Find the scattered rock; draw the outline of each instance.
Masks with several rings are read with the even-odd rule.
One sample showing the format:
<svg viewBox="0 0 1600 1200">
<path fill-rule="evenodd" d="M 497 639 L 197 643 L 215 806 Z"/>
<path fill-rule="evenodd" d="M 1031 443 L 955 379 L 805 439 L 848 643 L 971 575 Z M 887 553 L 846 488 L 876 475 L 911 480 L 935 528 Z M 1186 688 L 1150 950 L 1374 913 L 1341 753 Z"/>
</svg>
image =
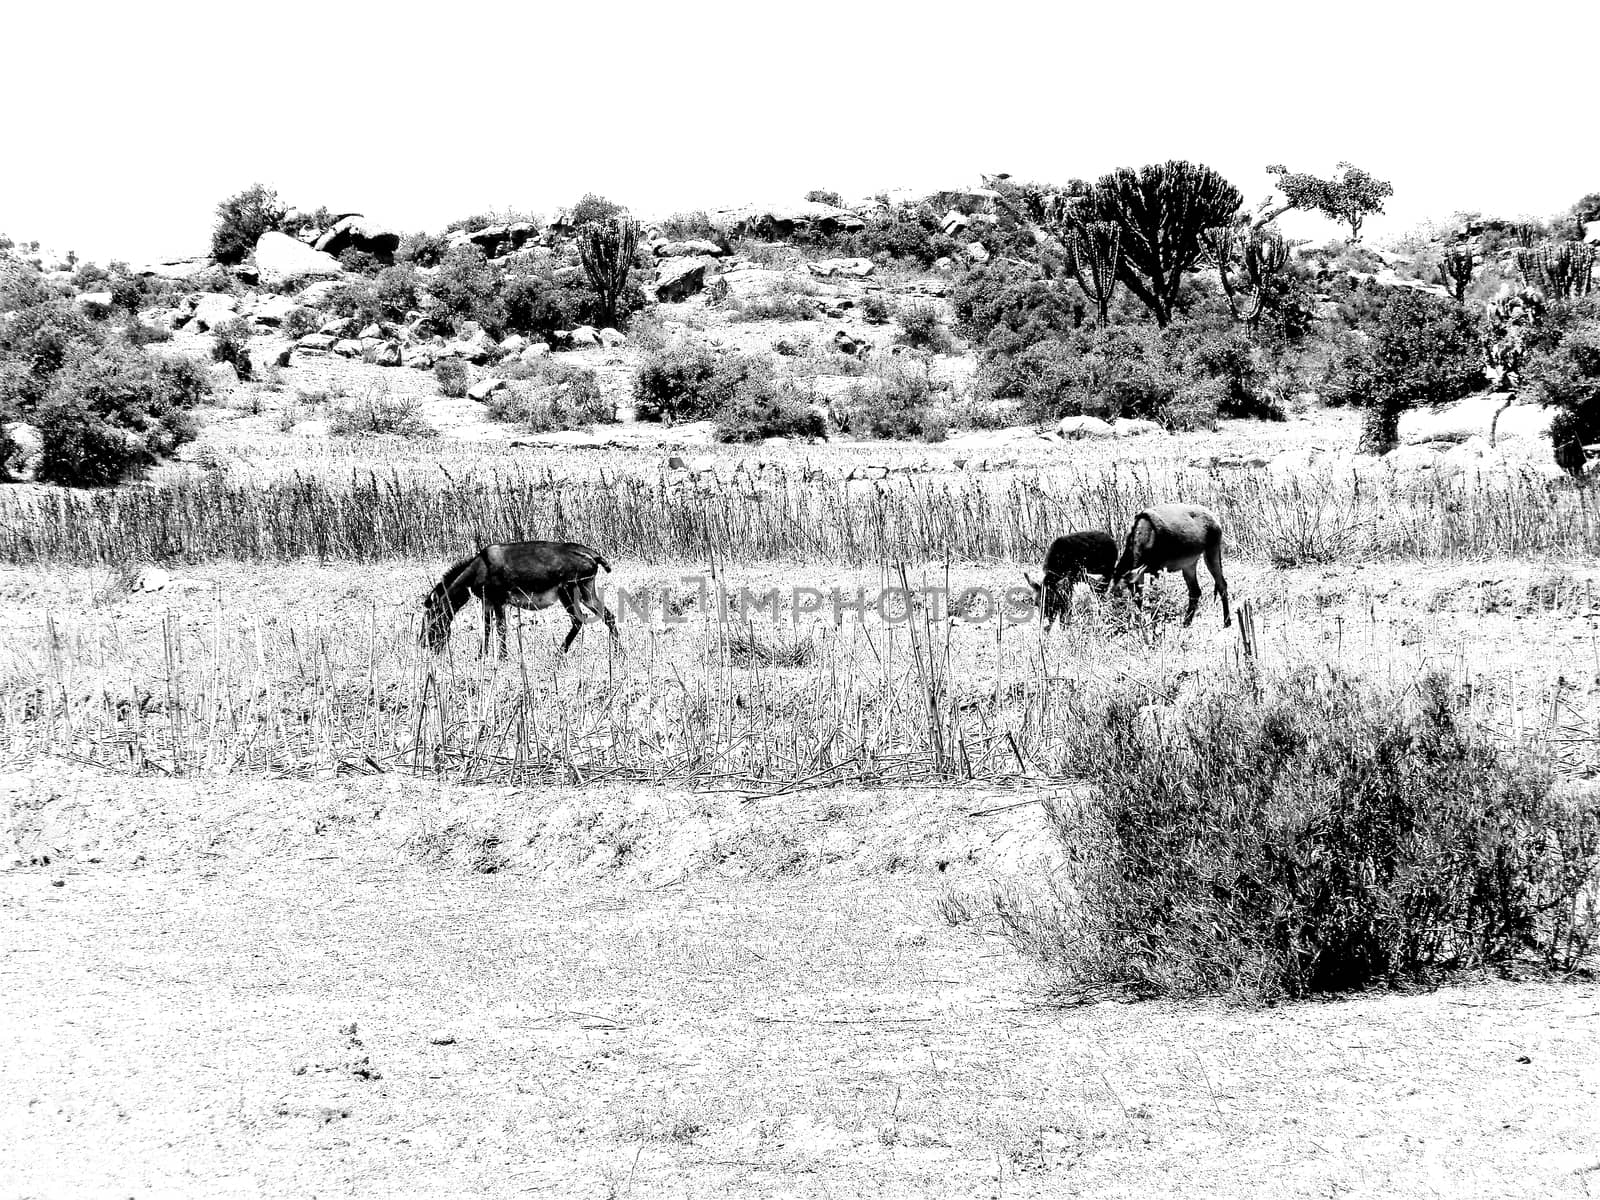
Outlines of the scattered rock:
<svg viewBox="0 0 1600 1200">
<path fill-rule="evenodd" d="M 1113 426 L 1105 421 L 1095 417 L 1079 415 L 1064 417 L 1058 426 L 1057 431 L 1060 436 L 1067 439 L 1106 438 L 1114 436 Z"/>
<path fill-rule="evenodd" d="M 520 354 L 528 345 L 527 338 L 519 334 L 513 334 L 503 339 L 499 344 L 499 348 L 503 354 L 510 355 Z"/>
<path fill-rule="evenodd" d="M 980 242 L 975 241 L 970 243 L 964 248 L 969 261 L 979 264 L 988 262 L 991 256 L 986 247 Z"/>
<path fill-rule="evenodd" d="M 360 357 L 365 349 L 358 339 L 345 338 L 336 341 L 333 345 L 333 352 L 342 356 L 352 358 Z"/>
<path fill-rule="evenodd" d="M 1118 418 L 1111 424 L 1113 436 L 1120 438 L 1163 433 L 1163 428 L 1157 422 L 1144 419 Z"/>
<path fill-rule="evenodd" d="M 379 366 L 400 366 L 402 362 L 402 356 L 399 344 L 393 340 L 382 341 L 365 351 L 364 356 L 365 360 Z"/>
<path fill-rule="evenodd" d="M 294 301 L 287 297 L 272 296 L 261 299 L 252 307 L 251 314 L 256 321 L 264 325 L 278 327 L 296 307 Z"/>
<path fill-rule="evenodd" d="M 467 397 L 472 400 L 481 402 L 486 400 L 491 395 L 507 386 L 507 381 L 502 378 L 486 378 L 472 385 L 467 392 Z"/>
<path fill-rule="evenodd" d="M 524 348 L 519 356 L 521 361 L 525 363 L 531 363 L 550 354 L 550 346 L 546 343 L 541 342 L 529 345 Z"/>
<path fill-rule="evenodd" d="M 626 344 L 627 336 L 615 328 L 607 327 L 598 331 L 598 337 L 602 345 L 610 350 Z"/>
<path fill-rule="evenodd" d="M 308 351 L 323 352 L 332 350 L 338 340 L 333 335 L 321 333 L 303 335 L 295 344 L 297 348 Z"/>
<path fill-rule="evenodd" d="M 236 297 L 222 293 L 204 293 L 199 298 L 190 319 L 190 328 L 197 332 L 206 332 L 225 322 L 237 318 L 239 302 Z"/>
<path fill-rule="evenodd" d="M 171 582 L 171 576 L 167 571 L 157 566 L 148 565 L 141 568 L 130 585 L 130 593 L 150 593 L 159 592 L 167 588 Z"/>
<path fill-rule="evenodd" d="M 814 275 L 825 277 L 831 277 L 837 274 L 863 278 L 873 274 L 876 266 L 871 260 L 864 258 L 835 258 L 806 263 L 807 270 Z"/>
<path fill-rule="evenodd" d="M 593 326 L 583 325 L 575 328 L 568 332 L 567 338 L 573 346 L 580 348 L 599 346 L 601 342 L 598 332 Z"/>
<path fill-rule="evenodd" d="M 958 210 L 952 209 L 946 213 L 941 222 L 941 230 L 947 236 L 953 237 L 967 229 L 970 224 L 969 218 Z"/>
</svg>

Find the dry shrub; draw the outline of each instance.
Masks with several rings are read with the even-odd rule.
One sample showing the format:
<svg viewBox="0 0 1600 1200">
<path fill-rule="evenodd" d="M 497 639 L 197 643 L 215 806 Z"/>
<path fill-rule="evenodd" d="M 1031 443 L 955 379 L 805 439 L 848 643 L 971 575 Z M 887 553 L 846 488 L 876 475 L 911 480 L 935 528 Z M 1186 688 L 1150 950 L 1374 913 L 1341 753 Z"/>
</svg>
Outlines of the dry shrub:
<svg viewBox="0 0 1600 1200">
<path fill-rule="evenodd" d="M 1133 689 L 1082 715 L 1082 742 L 1070 760 L 1095 764 L 1089 798 L 1052 807 L 1050 817 L 1072 853 L 1070 878 L 1051 880 L 1052 904 L 996 891 L 984 905 L 1015 942 L 1052 966 L 1071 989 L 1120 988 L 1144 996 L 1214 994 L 1266 1001 L 1375 984 L 1401 985 L 1449 968 L 1481 967 L 1530 958 L 1551 969 L 1570 969 L 1587 953 L 1597 924 L 1593 886 L 1600 855 L 1600 807 L 1557 794 L 1549 772 L 1498 749 L 1469 726 L 1444 676 L 1426 676 L 1409 692 L 1386 691 L 1343 675 L 1307 669 L 1253 689 L 1247 680 L 1230 681 L 1177 710 Z M 946 919 L 971 918 L 960 902 L 950 902 Z"/>
<path fill-rule="evenodd" d="M 369 389 L 359 396 L 346 398 L 330 403 L 327 418 L 330 432 L 337 436 L 392 435 L 408 438 L 433 437 L 436 432 L 420 415 L 421 399 L 410 393 L 391 394 L 386 386 L 379 385 Z"/>
</svg>

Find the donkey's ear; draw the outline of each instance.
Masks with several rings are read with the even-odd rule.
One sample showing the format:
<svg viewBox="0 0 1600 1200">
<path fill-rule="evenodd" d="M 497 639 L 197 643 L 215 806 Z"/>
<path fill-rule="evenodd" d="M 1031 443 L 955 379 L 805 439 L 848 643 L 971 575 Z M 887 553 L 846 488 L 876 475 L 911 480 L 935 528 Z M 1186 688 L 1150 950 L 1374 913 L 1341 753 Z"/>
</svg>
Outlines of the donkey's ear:
<svg viewBox="0 0 1600 1200">
<path fill-rule="evenodd" d="M 1037 589 L 1039 585 L 1035 583 L 1028 572 L 1022 572 L 1023 577 L 1030 587 Z"/>
</svg>

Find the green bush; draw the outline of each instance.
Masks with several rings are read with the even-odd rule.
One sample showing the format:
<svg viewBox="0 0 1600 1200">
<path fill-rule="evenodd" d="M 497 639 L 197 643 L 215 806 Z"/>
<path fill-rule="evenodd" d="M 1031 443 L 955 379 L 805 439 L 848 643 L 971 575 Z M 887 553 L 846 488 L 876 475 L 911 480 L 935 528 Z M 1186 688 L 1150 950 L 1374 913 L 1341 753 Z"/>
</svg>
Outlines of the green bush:
<svg viewBox="0 0 1600 1200">
<path fill-rule="evenodd" d="M 941 257 L 954 257 L 960 253 L 960 245 L 941 231 L 942 215 L 926 203 L 913 207 L 895 207 L 875 213 L 869 218 L 857 238 L 861 252 L 870 257 L 909 261 L 927 269 Z"/>
<path fill-rule="evenodd" d="M 396 253 L 396 263 L 428 268 L 438 265 L 450 247 L 448 241 L 444 236 L 421 232 L 403 237 Z"/>
<path fill-rule="evenodd" d="M 826 189 L 812 189 L 806 193 L 804 198 L 807 202 L 825 204 L 837 208 L 844 208 L 844 202 L 839 192 Z"/>
<path fill-rule="evenodd" d="M 943 441 L 948 434 L 948 420 L 939 405 L 940 395 L 926 366 L 896 362 L 878 369 L 871 383 L 864 381 L 851 387 L 845 397 L 842 423 L 852 435 L 891 440 Z"/>
<path fill-rule="evenodd" d="M 47 403 L 36 416 L 42 442 L 36 478 L 43 482 L 79 487 L 104 487 L 118 483 L 142 463 L 143 457 L 133 438 L 128 433 L 103 419 L 83 404 L 67 402 L 58 404 Z"/>
<path fill-rule="evenodd" d="M 251 322 L 246 318 L 235 318 L 212 328 L 213 342 L 211 353 L 213 360 L 233 366 L 240 380 L 251 379 L 252 366 L 248 350 L 249 339 L 251 334 Z"/>
<path fill-rule="evenodd" d="M 32 417 L 40 427 L 43 444 L 38 477 L 41 481 L 76 486 L 105 486 L 121 481 L 132 469 L 152 465 L 195 436 L 195 427 L 189 410 L 205 398 L 211 386 L 200 365 L 184 359 L 158 359 L 123 344 L 81 347 L 51 379 L 49 392 Z"/>
<path fill-rule="evenodd" d="M 647 354 L 636 371 L 633 386 L 637 417 L 642 420 L 675 422 L 711 419 L 730 406 L 737 395 L 754 381 L 772 377 L 773 367 L 767 359 L 754 355 L 740 354 L 721 356 L 701 344 L 680 342 L 654 354 Z"/>
<path fill-rule="evenodd" d="M 505 327 L 505 312 L 500 300 L 501 272 L 478 247 L 469 244 L 452 249 L 443 258 L 436 272 L 427 282 L 426 287 L 433 300 L 433 313 L 452 327 L 468 320 L 475 321 L 496 338 L 503 336 Z"/>
<path fill-rule="evenodd" d="M 459 358 L 450 357 L 441 359 L 434 364 L 434 374 L 442 395 L 448 398 L 462 398 L 466 396 L 471 384 L 470 375 L 467 365 Z"/>
<path fill-rule="evenodd" d="M 826 421 L 816 395 L 802 390 L 791 381 L 757 376 L 748 379 L 716 417 L 716 441 L 727 443 L 751 443 L 774 437 L 805 439 L 825 437 L 827 430 Z"/>
<path fill-rule="evenodd" d="M 703 211 L 691 211 L 672 214 L 659 224 L 663 235 L 672 241 L 709 240 L 718 240 L 720 233 L 711 223 L 707 213 Z"/>
<path fill-rule="evenodd" d="M 283 322 L 282 327 L 284 334 L 293 340 L 316 332 L 324 322 L 322 314 L 315 309 L 305 306 L 297 306 L 288 313 Z"/>
<path fill-rule="evenodd" d="M 585 282 L 575 278 L 560 282 L 550 270 L 519 266 L 506 273 L 501 296 L 506 326 L 510 331 L 551 343 L 557 330 L 568 330 L 585 323 L 593 308 L 593 299 Z"/>
<path fill-rule="evenodd" d="M 212 255 L 221 264 L 232 265 L 242 262 L 253 253 L 256 243 L 264 232 L 282 229 L 285 211 L 274 190 L 259 183 L 219 203 L 212 238 Z"/>
<path fill-rule="evenodd" d="M 1064 279 L 1047 279 L 1028 269 L 1001 261 L 974 268 L 955 284 L 951 299 L 958 329 L 971 340 L 984 346 L 986 355 L 1013 353 L 1044 340 L 1069 336 L 1086 322 L 1087 306 L 1077 289 Z"/>
<path fill-rule="evenodd" d="M 939 310 L 931 304 L 911 304 L 901 309 L 897 318 L 899 328 L 896 335 L 896 341 L 905 346 L 938 354 L 949 354 L 954 348 L 953 340 Z"/>
<path fill-rule="evenodd" d="M 893 314 L 887 299 L 881 291 L 870 291 L 863 296 L 858 309 L 863 319 L 872 324 L 883 324 L 888 322 Z"/>
<path fill-rule="evenodd" d="M 1600 851 L 1600 813 L 1593 804 L 1558 797 L 1548 771 L 1501 751 L 1490 736 L 1476 732 L 1446 677 L 1430 674 L 1402 694 L 1309 667 L 1259 687 L 1241 679 L 1218 685 L 1179 708 L 1133 685 L 1101 705 L 1082 704 L 1081 740 L 1065 766 L 1091 765 L 1092 796 L 1080 804 L 1052 804 L 1048 814 L 1070 851 L 1068 872 L 1053 883 L 1058 907 L 1044 914 L 1001 901 L 998 914 L 1011 933 L 1040 955 L 1074 988 L 1122 987 L 1142 996 L 1220 994 L 1256 1001 L 1432 978 L 1438 970 L 1503 964 L 1526 955 L 1551 968 L 1570 969 L 1588 952 L 1595 928 L 1593 884 Z"/>
<path fill-rule="evenodd" d="M 496 420 L 513 423 L 536 432 L 567 430 L 616 422 L 616 406 L 605 399 L 595 371 L 553 359 L 540 359 L 529 380 L 516 382 L 492 394 L 488 401 L 489 414 Z"/>
</svg>

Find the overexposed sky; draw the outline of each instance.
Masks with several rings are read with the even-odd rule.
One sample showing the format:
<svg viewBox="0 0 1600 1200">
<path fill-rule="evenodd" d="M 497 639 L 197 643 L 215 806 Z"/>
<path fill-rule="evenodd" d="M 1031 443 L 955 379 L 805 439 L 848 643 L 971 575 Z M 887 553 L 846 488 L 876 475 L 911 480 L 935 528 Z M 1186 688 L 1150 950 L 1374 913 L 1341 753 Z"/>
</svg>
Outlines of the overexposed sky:
<svg viewBox="0 0 1600 1200">
<path fill-rule="evenodd" d="M 1224 3 L 853 3 L 487 3 L 354 5 L 334 2 L 88 4 L 61 1 L 13 6 L 0 22 L 5 51 L 0 90 L 7 131 L 0 153 L 0 232 L 103 261 L 204 253 L 217 200 L 261 180 L 292 204 L 359 210 L 405 233 L 475 212 L 512 207 L 547 214 L 595 190 L 645 215 L 798 197 L 815 186 L 857 197 L 890 187 L 973 184 L 984 171 L 1055 181 L 1176 156 L 1204 162 L 1227 174 L 1252 205 L 1268 192 L 1267 162 L 1325 174 L 1346 158 L 1395 183 L 1387 217 L 1368 222 L 1371 240 L 1462 209 L 1549 216 L 1600 185 L 1592 56 L 1600 5 L 1584 3 Z M 1332 233 L 1327 222 L 1297 220 L 1293 232 Z"/>
</svg>

